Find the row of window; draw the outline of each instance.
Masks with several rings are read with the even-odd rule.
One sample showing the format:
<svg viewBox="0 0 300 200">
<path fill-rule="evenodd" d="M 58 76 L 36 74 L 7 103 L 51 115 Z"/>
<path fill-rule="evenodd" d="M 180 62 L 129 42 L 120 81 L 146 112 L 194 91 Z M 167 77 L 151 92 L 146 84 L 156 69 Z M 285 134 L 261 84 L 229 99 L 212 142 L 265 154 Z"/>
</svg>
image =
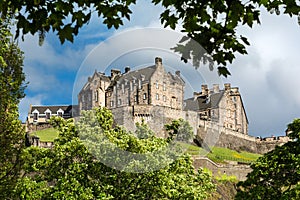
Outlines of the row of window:
<svg viewBox="0 0 300 200">
<path fill-rule="evenodd" d="M 166 83 L 164 81 L 163 86 L 163 91 L 166 91 Z M 156 85 L 156 89 L 159 89 L 159 84 L 157 80 L 155 84 Z"/>
<path fill-rule="evenodd" d="M 118 99 L 118 106 L 122 105 L 122 99 Z M 143 100 L 146 100 L 147 99 L 147 95 L 145 92 L 143 95 Z M 114 105 L 114 101 L 110 101 L 110 107 L 113 107 Z M 165 95 L 162 96 L 164 102 L 166 102 L 167 99 Z M 156 94 L 156 100 L 159 100 L 160 99 L 159 94 Z M 135 102 L 137 102 L 138 96 L 135 96 Z M 129 96 L 127 99 L 127 104 L 129 104 Z"/>
<path fill-rule="evenodd" d="M 45 119 L 50 119 L 50 117 L 54 115 L 52 114 L 51 116 L 51 113 L 49 112 L 44 113 L 46 114 L 40 114 L 35 112 L 34 114 L 33 112 L 33 120 L 36 120 L 34 121 L 38 120 L 39 116 L 43 117 L 44 116 L 47 118 Z M 63 117 L 63 112 L 59 111 L 56 116 Z"/>
<path fill-rule="evenodd" d="M 98 102 L 99 94 L 98 90 L 97 89 L 94 93 L 94 98 L 96 102 Z M 133 91 L 133 83 L 135 83 L 135 79 L 133 82 L 130 82 L 130 91 Z M 85 101 L 85 95 L 82 95 L 81 99 L 84 104 Z M 139 82 L 139 89 L 142 89 L 142 83 L 140 79 Z M 166 83 L 163 83 L 163 91 L 166 91 Z M 88 93 L 88 101 L 91 101 L 91 93 Z M 159 89 L 159 84 L 157 80 L 155 84 L 156 85 L 156 89 Z M 123 83 L 122 86 L 122 92 L 125 93 L 125 88 Z M 146 92 L 143 97 L 144 101 L 146 98 Z M 157 101 L 159 99 L 158 95 L 157 97 Z M 114 89 L 116 92 L 116 87 Z M 165 95 L 163 98 L 165 99 Z"/>
</svg>

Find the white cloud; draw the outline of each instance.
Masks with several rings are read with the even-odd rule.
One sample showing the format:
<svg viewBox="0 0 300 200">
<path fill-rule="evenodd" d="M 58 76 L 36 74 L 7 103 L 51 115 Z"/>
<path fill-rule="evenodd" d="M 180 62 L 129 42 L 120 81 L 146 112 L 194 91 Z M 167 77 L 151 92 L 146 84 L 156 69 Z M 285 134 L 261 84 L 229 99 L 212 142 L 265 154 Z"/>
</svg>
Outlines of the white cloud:
<svg viewBox="0 0 300 200">
<path fill-rule="evenodd" d="M 230 68 L 232 75 L 228 80 L 236 86 L 240 86 L 250 123 L 250 134 L 255 135 L 268 136 L 273 135 L 283 135 L 287 124 L 291 122 L 295 117 L 300 117 L 300 113 L 296 112 L 300 109 L 300 97 L 299 92 L 297 92 L 300 81 L 298 74 L 300 73 L 298 53 L 300 52 L 300 37 L 300 28 L 297 24 L 296 19 L 285 16 L 278 16 L 270 15 L 262 11 L 262 26 L 256 26 L 252 29 L 242 28 L 241 32 L 248 36 L 252 46 L 248 49 L 249 55 L 239 56 Z"/>
</svg>

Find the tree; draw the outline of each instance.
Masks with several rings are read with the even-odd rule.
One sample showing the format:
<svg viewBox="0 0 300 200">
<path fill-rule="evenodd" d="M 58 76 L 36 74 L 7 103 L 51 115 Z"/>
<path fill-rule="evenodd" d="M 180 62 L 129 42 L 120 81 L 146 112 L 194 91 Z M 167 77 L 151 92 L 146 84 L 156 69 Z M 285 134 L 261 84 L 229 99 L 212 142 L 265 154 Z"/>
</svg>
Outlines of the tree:
<svg viewBox="0 0 300 200">
<path fill-rule="evenodd" d="M 173 120 L 170 124 L 166 124 L 165 127 L 168 132 L 169 130 L 169 136 L 172 140 L 176 139 L 175 140 L 184 142 L 188 143 L 192 142 L 193 136 L 193 130 L 188 121 L 186 121 L 181 118 L 177 120 Z"/>
<path fill-rule="evenodd" d="M 124 163 L 121 159 L 125 156 L 117 153 L 114 148 L 118 147 L 119 149 L 136 154 L 146 154 L 165 147 L 167 143 L 165 139 L 153 137 L 142 139 L 137 138 L 134 134 L 126 132 L 121 128 L 117 126 L 113 127 L 110 121 L 111 112 L 105 108 L 100 108 L 93 111 L 86 111 L 76 125 L 71 120 L 65 121 L 61 118 L 56 117 L 51 119 L 52 123 L 59 128 L 60 133 L 53 149 L 44 149 L 33 147 L 27 148 L 23 155 L 26 160 L 25 167 L 26 173 L 24 177 L 19 180 L 15 193 L 23 199 L 205 199 L 214 188 L 210 175 L 200 170 L 196 173 L 193 167 L 191 159 L 188 155 L 181 155 L 177 160 L 154 171 L 148 171 L 143 173 L 131 172 L 134 168 L 138 170 L 148 165 L 141 160 L 131 160 L 128 156 L 126 164 L 115 167 L 107 166 L 105 161 L 111 161 L 111 157 L 119 162 Z M 103 122 L 97 120 L 106 118 Z M 104 155 L 101 158 L 97 153 Z"/>
<path fill-rule="evenodd" d="M 293 140 L 281 146 L 278 146 L 272 151 L 259 158 L 256 163 L 252 164 L 251 169 L 252 167 L 253 171 L 247 175 L 247 180 L 243 182 L 238 182 L 239 189 L 237 194 L 236 199 L 293 199 L 300 199 L 300 139 L 299 141 L 300 133 L 300 119 L 296 119 L 292 122 L 288 126 L 289 135 Z"/>
<path fill-rule="evenodd" d="M 17 45 L 13 41 L 9 29 L 9 22 L 2 19 L 0 19 L 0 199 L 9 199 L 18 177 L 20 173 L 22 163 L 20 159 L 20 153 L 24 146 L 25 133 L 20 121 L 18 111 L 18 104 L 20 99 L 24 97 L 24 83 L 25 77 L 22 71 L 23 61 L 23 55 Z"/>
<path fill-rule="evenodd" d="M 177 0 L 172 1 L 166 0 L 151 0 L 154 5 L 160 4 L 166 9 L 161 15 L 161 23 L 166 27 L 176 28 L 179 24 L 182 25 L 182 32 L 186 33 L 188 37 L 182 38 L 181 43 L 174 47 L 175 51 L 181 53 L 183 62 L 192 59 L 195 66 L 199 67 L 200 63 L 210 62 L 210 69 L 213 69 L 213 63 L 217 62 L 219 74 L 226 76 L 231 74 L 225 66 L 232 62 L 235 57 L 236 53 L 245 54 L 247 53 L 245 45 L 250 45 L 246 37 L 238 34 L 236 30 L 238 26 L 247 26 L 251 27 L 256 23 L 260 23 L 260 8 L 264 7 L 271 13 L 275 13 L 278 15 L 282 12 L 290 16 L 297 15 L 300 11 L 300 7 L 295 0 L 284 1 L 280 0 L 252 0 L 248 1 L 236 0 L 201 0 L 191 1 L 185 0 L 181 1 Z M 89 22 L 92 13 L 96 12 L 98 16 L 103 18 L 103 22 L 109 28 L 113 27 L 117 29 L 119 26 L 123 25 L 123 18 L 130 19 L 131 12 L 130 6 L 137 2 L 134 0 L 129 0 L 109 1 L 105 0 L 99 1 L 91 0 L 79 1 L 71 0 L 67 2 L 62 0 L 28 0 L 24 1 L 9 0 L 0 2 L 0 11 L 4 17 L 8 14 L 14 14 L 17 22 L 17 37 L 22 30 L 22 34 L 32 33 L 31 34 L 39 33 L 42 40 L 47 32 L 51 30 L 56 32 L 62 44 L 67 40 L 72 42 L 74 38 L 78 33 L 80 28 Z M 206 51 L 194 49 L 192 40 L 198 42 Z"/>
</svg>

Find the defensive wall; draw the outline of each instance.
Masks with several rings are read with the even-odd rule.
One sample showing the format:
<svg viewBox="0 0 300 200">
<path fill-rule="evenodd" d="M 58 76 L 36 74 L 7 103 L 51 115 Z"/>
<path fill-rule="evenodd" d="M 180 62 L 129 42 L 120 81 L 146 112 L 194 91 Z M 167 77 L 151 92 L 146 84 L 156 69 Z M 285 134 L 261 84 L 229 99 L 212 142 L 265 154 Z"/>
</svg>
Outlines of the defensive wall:
<svg viewBox="0 0 300 200">
<path fill-rule="evenodd" d="M 193 162 L 193 164 L 196 170 L 197 170 L 201 167 L 202 168 L 206 168 L 210 170 L 214 176 L 219 176 L 223 174 L 225 174 L 228 176 L 235 176 L 238 180 L 242 181 L 246 180 L 246 178 L 247 174 L 251 172 L 252 170 L 249 165 L 240 164 L 231 162 L 230 164 L 218 164 L 207 158 L 206 157 L 194 156 L 193 158 L 192 156 Z"/>
<path fill-rule="evenodd" d="M 211 146 L 215 146 L 232 149 L 238 151 L 246 151 L 260 154 L 264 154 L 272 150 L 277 146 L 282 145 L 286 143 L 290 140 L 288 136 L 271 137 L 263 138 L 256 137 L 243 134 L 234 131 L 229 129 L 224 128 L 220 128 L 212 127 L 214 128 L 209 128 L 205 130 L 202 128 L 198 129 L 196 138 L 201 142 L 206 144 L 203 145 Z"/>
</svg>

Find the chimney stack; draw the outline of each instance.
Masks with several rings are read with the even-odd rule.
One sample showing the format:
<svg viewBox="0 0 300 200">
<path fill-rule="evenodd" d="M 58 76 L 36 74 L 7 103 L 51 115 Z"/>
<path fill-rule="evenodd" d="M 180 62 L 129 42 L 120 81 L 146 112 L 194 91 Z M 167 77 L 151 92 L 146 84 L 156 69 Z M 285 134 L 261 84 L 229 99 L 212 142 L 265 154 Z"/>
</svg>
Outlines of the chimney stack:
<svg viewBox="0 0 300 200">
<path fill-rule="evenodd" d="M 111 69 L 111 79 L 113 80 L 116 76 L 121 74 L 121 71 L 117 69 Z"/>
<path fill-rule="evenodd" d="M 162 65 L 162 58 L 158 57 L 156 57 L 155 59 L 155 63 L 158 67 L 158 65 Z"/>
<path fill-rule="evenodd" d="M 232 89 L 231 88 L 231 84 L 229 83 L 225 83 L 224 85 L 225 91 Z"/>
<path fill-rule="evenodd" d="M 125 69 L 125 73 L 128 73 L 130 71 L 130 67 L 128 66 L 126 66 Z"/>
<path fill-rule="evenodd" d="M 213 92 L 215 93 L 219 93 L 219 84 L 213 84 Z"/>
<path fill-rule="evenodd" d="M 201 85 L 201 90 L 203 97 L 204 95 L 207 96 L 208 94 L 208 86 L 206 85 Z"/>
</svg>

